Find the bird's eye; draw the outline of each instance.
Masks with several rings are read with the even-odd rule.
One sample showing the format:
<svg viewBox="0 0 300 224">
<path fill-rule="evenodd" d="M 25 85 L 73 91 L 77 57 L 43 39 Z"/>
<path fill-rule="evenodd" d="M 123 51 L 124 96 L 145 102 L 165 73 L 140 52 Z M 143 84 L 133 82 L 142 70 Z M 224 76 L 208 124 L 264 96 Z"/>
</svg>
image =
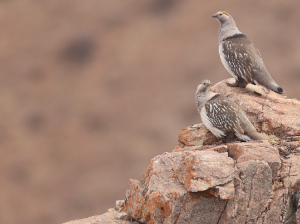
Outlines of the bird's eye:
<svg viewBox="0 0 300 224">
<path fill-rule="evenodd" d="M 224 14 L 221 13 L 218 15 L 222 16 Z"/>
</svg>

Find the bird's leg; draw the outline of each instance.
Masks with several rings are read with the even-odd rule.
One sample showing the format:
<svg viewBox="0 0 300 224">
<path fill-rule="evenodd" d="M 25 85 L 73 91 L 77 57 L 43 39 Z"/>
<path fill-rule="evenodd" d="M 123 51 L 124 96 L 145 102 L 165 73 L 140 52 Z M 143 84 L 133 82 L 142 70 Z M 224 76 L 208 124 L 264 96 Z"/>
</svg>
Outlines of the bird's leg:
<svg viewBox="0 0 300 224">
<path fill-rule="evenodd" d="M 238 139 L 236 135 L 235 136 L 235 132 L 228 132 L 227 131 L 226 136 L 221 136 L 223 137 L 219 138 L 223 143 L 229 143 L 237 140 Z"/>
<path fill-rule="evenodd" d="M 227 82 L 227 84 L 226 82 L 227 86 L 232 87 L 237 87 L 236 82 L 236 81 L 233 83 L 232 83 Z"/>
<path fill-rule="evenodd" d="M 220 142 L 224 144 L 232 142 L 238 139 L 236 137 L 228 136 L 224 136 L 226 137 L 222 137 L 219 142 Z"/>
<path fill-rule="evenodd" d="M 248 83 L 244 80 L 245 79 L 239 78 L 235 81 L 237 82 L 237 87 L 239 87 L 246 88 L 246 87 Z"/>
<path fill-rule="evenodd" d="M 228 136 L 222 136 L 220 139 L 219 137 L 220 141 L 222 141 L 223 144 L 228 143 Z"/>
<path fill-rule="evenodd" d="M 233 82 L 226 82 L 226 85 L 230 87 L 237 87 L 237 80 L 236 82 L 235 78 Z M 230 80 L 232 80 L 231 78 Z"/>
<path fill-rule="evenodd" d="M 237 79 L 232 83 L 228 83 L 230 82 L 225 83 L 228 85 L 226 86 L 233 87 L 239 87 L 244 88 L 246 87 L 248 83 L 246 81 L 242 79 Z"/>
</svg>

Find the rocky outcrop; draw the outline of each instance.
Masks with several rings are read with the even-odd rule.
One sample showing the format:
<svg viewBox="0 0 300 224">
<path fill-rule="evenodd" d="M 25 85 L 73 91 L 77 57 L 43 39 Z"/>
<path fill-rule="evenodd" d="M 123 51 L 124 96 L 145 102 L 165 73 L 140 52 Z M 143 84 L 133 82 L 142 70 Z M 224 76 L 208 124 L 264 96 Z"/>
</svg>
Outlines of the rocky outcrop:
<svg viewBox="0 0 300 224">
<path fill-rule="evenodd" d="M 149 222 L 152 223 L 162 223 L 166 220 L 170 223 L 181 223 L 185 220 L 189 220 L 196 223 L 199 221 L 203 222 L 206 220 L 210 223 L 215 223 L 219 218 L 226 205 L 226 199 L 231 199 L 234 195 L 233 177 L 235 172 L 235 168 L 233 159 L 229 157 L 227 153 L 220 153 L 213 151 L 204 151 L 194 150 L 196 151 L 171 152 L 155 157 L 152 161 L 141 182 L 132 180 L 129 181 L 129 188 L 126 193 L 125 209 L 131 217 L 143 223 Z M 211 215 L 211 211 L 215 211 L 215 214 Z"/>
<path fill-rule="evenodd" d="M 258 131 L 264 133 L 266 140 L 246 142 L 234 142 L 223 144 L 216 138 L 201 124 L 186 127 L 179 133 L 177 146 L 172 152 L 168 152 L 153 158 L 146 172 L 141 180 L 129 180 L 128 188 L 124 201 L 117 201 L 115 209 L 111 209 L 102 216 L 97 216 L 87 219 L 69 222 L 68 224 L 82 223 L 86 224 L 95 223 L 166 223 L 241 224 L 300 223 L 300 166 L 300 102 L 296 100 L 286 99 L 282 96 L 269 92 L 257 86 L 251 86 L 246 89 L 226 87 L 225 80 L 214 86 L 214 90 L 223 94 L 240 104 Z M 253 94 L 253 89 L 262 95 Z"/>
</svg>

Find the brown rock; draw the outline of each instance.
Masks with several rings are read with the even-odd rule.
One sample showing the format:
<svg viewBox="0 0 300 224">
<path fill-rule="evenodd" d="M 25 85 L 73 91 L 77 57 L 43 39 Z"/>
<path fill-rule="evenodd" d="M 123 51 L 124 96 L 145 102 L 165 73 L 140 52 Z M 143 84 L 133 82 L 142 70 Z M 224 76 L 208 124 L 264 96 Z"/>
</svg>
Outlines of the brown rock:
<svg viewBox="0 0 300 224">
<path fill-rule="evenodd" d="M 215 142 L 219 141 L 217 137 L 215 137 L 202 123 L 200 124 L 196 124 L 182 129 L 178 135 L 178 142 L 177 147 L 179 148 L 187 146 L 197 146 L 210 145 Z"/>
<path fill-rule="evenodd" d="M 115 210 L 119 212 L 122 212 L 124 210 L 125 200 L 117 200 L 115 204 Z"/>
<path fill-rule="evenodd" d="M 227 145 L 219 145 L 221 146 L 217 146 L 210 148 L 208 148 L 207 151 L 214 151 L 220 153 L 228 152 L 228 148 Z"/>
<path fill-rule="evenodd" d="M 285 148 L 287 147 L 278 147 L 278 148 L 280 155 L 285 155 L 285 156 L 290 154 L 291 152 L 290 151 Z"/>
<path fill-rule="evenodd" d="M 145 195 L 141 201 L 136 201 L 133 204 L 137 206 L 134 210 L 139 212 L 130 214 L 137 215 L 132 217 L 143 223 L 185 223 L 187 219 L 192 223 L 197 223 L 198 221 L 202 223 L 216 223 L 220 215 L 226 204 L 226 201 L 214 197 L 210 194 L 206 192 L 192 193 L 187 192 L 179 182 L 171 182 L 162 184 L 154 191 L 147 191 Z M 206 214 L 211 214 L 211 210 L 215 212 L 211 217 Z M 139 203 L 143 205 L 139 207 Z"/>
<path fill-rule="evenodd" d="M 244 89 L 227 87 L 223 80 L 213 88 L 240 104 L 256 128 L 267 133 L 268 140 L 244 142 L 234 142 L 223 144 L 205 128 L 203 124 L 199 124 L 184 128 L 179 134 L 177 148 L 170 152 L 154 157 L 141 181 L 135 180 L 130 180 L 124 201 L 116 201 L 115 210 L 110 210 L 102 216 L 91 218 L 96 223 L 101 219 L 100 223 L 130 223 L 135 222 L 151 224 L 156 223 L 169 224 L 173 223 L 246 224 L 300 223 L 299 199 L 300 195 L 300 157 L 298 153 L 300 144 L 300 102 L 296 100 L 289 100 L 272 92 L 265 93 L 260 87 L 254 86 Z M 261 97 L 250 91 L 252 87 L 258 92 L 262 93 Z M 91 223 L 89 219 L 77 223 Z"/>
<path fill-rule="evenodd" d="M 184 184 L 185 188 L 188 192 L 192 192 L 205 191 L 211 188 L 216 186 L 225 184 L 233 180 L 234 171 L 235 171 L 234 165 L 234 161 L 230 158 L 229 158 L 227 153 L 218 153 L 214 151 L 199 151 L 194 153 L 187 153 L 183 162 L 183 167 L 180 172 L 179 177 L 180 182 Z"/>
<path fill-rule="evenodd" d="M 240 162 L 237 166 L 239 169 L 239 179 L 236 179 L 235 184 L 235 198 L 229 201 L 224 213 L 221 218 L 219 223 L 230 224 L 252 223 L 256 223 L 256 220 L 260 217 L 262 213 L 267 207 L 269 203 L 270 198 L 272 194 L 272 174 L 271 170 L 269 166 L 266 162 L 262 161 L 252 161 Z"/>
<path fill-rule="evenodd" d="M 266 140 L 260 141 L 262 140 L 258 141 L 253 141 L 241 143 L 231 143 L 227 144 L 228 150 L 228 155 L 238 162 L 239 163 L 246 161 L 253 160 L 257 160 L 266 161 L 269 165 L 272 171 L 272 174 L 273 180 L 277 177 L 278 171 L 281 166 L 281 163 L 279 153 L 277 149 L 270 145 L 268 141 Z"/>
<path fill-rule="evenodd" d="M 298 191 L 300 187 L 300 157 L 297 155 L 292 155 L 290 158 L 285 161 L 286 165 L 288 166 L 287 168 L 289 172 L 285 175 L 284 180 L 286 185 L 289 190 L 289 194 L 291 195 Z"/>
<path fill-rule="evenodd" d="M 101 215 L 95 216 L 94 216 L 87 218 L 78 220 L 74 220 L 63 224 L 97 224 L 99 223 L 104 224 L 139 224 L 133 220 L 129 217 L 127 213 L 124 212 L 120 213 L 116 211 L 114 210 L 116 209 L 110 209 L 105 213 Z"/>
<path fill-rule="evenodd" d="M 275 193 L 274 197 L 272 200 L 270 204 L 267 208 L 258 219 L 257 222 L 258 224 L 262 223 L 267 224 L 282 223 L 285 217 L 285 213 L 282 211 L 285 211 L 287 206 L 289 202 L 287 189 L 281 189 L 277 191 L 275 191 Z"/>
<path fill-rule="evenodd" d="M 126 198 L 124 205 L 124 208 L 127 213 L 132 217 L 136 219 L 140 219 L 141 217 L 141 211 L 143 204 L 143 197 L 142 192 L 143 194 L 143 189 L 140 181 L 130 179 L 128 185 L 128 189 L 126 192 L 125 198 Z"/>
<path fill-rule="evenodd" d="M 297 224 L 300 224 L 300 200 L 298 200 L 297 209 L 296 216 L 296 220 Z"/>
<path fill-rule="evenodd" d="M 176 148 L 172 151 L 175 152 L 192 151 L 204 151 L 202 150 L 210 151 L 214 151 L 219 153 L 223 153 L 228 151 L 228 149 L 227 145 L 218 145 L 220 146 L 214 145 L 206 145 L 204 146 L 188 146 L 181 148 Z"/>
<path fill-rule="evenodd" d="M 227 153 L 218 153 L 214 151 L 186 151 L 180 152 L 165 153 L 153 159 L 146 173 L 143 178 L 142 182 L 130 180 L 129 184 L 129 188 L 126 194 L 125 210 L 135 219 L 141 222 L 154 223 L 185 223 L 184 220 L 188 220 L 192 223 L 216 223 L 225 207 L 227 200 L 221 200 L 222 198 L 227 199 L 232 198 L 234 194 L 233 178 L 235 169 L 233 160 L 227 156 Z M 213 216 L 210 211 L 215 211 Z"/>
<path fill-rule="evenodd" d="M 234 197 L 235 191 L 234 185 L 234 181 L 231 181 L 223 185 L 216 186 L 208 190 L 210 194 L 214 195 L 214 196 L 219 198 L 222 199 L 230 199 Z"/>
</svg>

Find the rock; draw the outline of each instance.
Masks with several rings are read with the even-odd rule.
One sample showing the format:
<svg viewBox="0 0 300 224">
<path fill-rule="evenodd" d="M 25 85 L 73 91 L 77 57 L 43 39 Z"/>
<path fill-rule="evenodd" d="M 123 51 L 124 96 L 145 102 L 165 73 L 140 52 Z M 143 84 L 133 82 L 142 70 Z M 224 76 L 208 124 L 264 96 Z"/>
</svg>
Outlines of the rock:
<svg viewBox="0 0 300 224">
<path fill-rule="evenodd" d="M 288 167 L 287 169 L 289 170 L 288 174 L 285 175 L 284 180 L 285 183 L 287 188 L 289 189 L 289 194 L 291 195 L 295 193 L 300 187 L 300 157 L 296 155 L 292 155 L 290 158 L 285 161 L 285 162 Z"/>
<path fill-rule="evenodd" d="M 285 156 L 290 154 L 291 152 L 286 149 L 286 147 L 278 147 L 278 149 L 280 153 L 280 155 L 284 155 Z"/>
<path fill-rule="evenodd" d="M 279 151 L 275 148 L 269 144 L 267 140 L 261 140 L 259 141 L 255 141 L 240 143 L 233 143 L 227 144 L 229 156 L 233 158 L 239 163 L 246 161 L 253 160 L 257 160 L 266 161 L 270 167 L 272 171 L 272 174 L 273 180 L 277 177 L 278 171 L 281 166 L 280 156 L 279 155 Z"/>
<path fill-rule="evenodd" d="M 289 199 L 289 201 L 288 205 L 286 209 L 286 220 L 291 223 L 298 223 L 297 220 L 297 219 L 299 220 L 300 219 L 296 217 L 299 217 L 299 212 L 298 210 L 299 206 L 300 190 L 299 190 L 293 194 Z"/>
<path fill-rule="evenodd" d="M 300 222 L 300 201 L 299 199 L 297 206 L 296 219 L 297 224 L 299 224 Z"/>
<path fill-rule="evenodd" d="M 273 198 L 270 204 L 267 208 L 261 215 L 258 219 L 257 222 L 258 224 L 262 224 L 262 223 L 266 224 L 270 224 L 281 223 L 285 218 L 284 210 L 285 211 L 287 206 L 288 206 L 289 201 L 287 197 L 288 194 L 287 189 L 281 189 L 276 191 L 275 192 Z"/>
<path fill-rule="evenodd" d="M 210 145 L 215 142 L 216 142 L 220 141 L 201 123 L 202 124 L 198 124 L 187 127 L 181 130 L 179 134 L 178 135 L 178 143 L 176 147 L 181 148 L 185 146 L 197 146 Z"/>
<path fill-rule="evenodd" d="M 131 222 L 132 218 L 128 216 L 128 214 L 124 212 L 120 213 L 116 211 L 114 210 L 116 209 L 110 209 L 105 213 L 101 215 L 95 216 L 94 216 L 87 218 L 78 220 L 74 220 L 63 224 L 94 224 L 98 223 L 105 224 L 138 224 L 138 222 L 132 221 Z"/>
<path fill-rule="evenodd" d="M 180 152 L 165 153 L 153 159 L 141 182 L 132 180 L 129 181 L 129 187 L 126 193 L 125 211 L 137 220 L 149 223 L 161 223 L 165 222 L 172 223 L 184 223 L 184 220 L 189 220 L 193 223 L 201 222 L 202 223 L 216 223 L 228 200 L 221 200 L 233 198 L 234 192 L 233 179 L 235 170 L 234 165 L 234 161 L 225 153 L 218 153 L 214 151 L 185 151 Z M 215 215 L 211 216 L 211 210 L 215 211 Z"/>
<path fill-rule="evenodd" d="M 202 151 L 198 152 L 194 152 L 186 153 L 182 169 L 181 169 L 178 177 L 180 182 L 185 185 L 185 189 L 189 192 L 194 192 L 205 191 L 213 187 L 222 185 L 227 183 L 233 180 L 234 171 L 235 171 L 234 165 L 234 161 L 228 157 L 228 153 L 218 153 L 214 151 Z"/>
<path fill-rule="evenodd" d="M 153 158 L 146 172 L 141 180 L 129 180 L 128 187 L 124 199 L 116 202 L 115 209 L 111 209 L 101 216 L 97 216 L 86 219 L 69 222 L 70 224 L 113 223 L 181 224 L 185 223 L 198 224 L 255 224 L 300 223 L 300 102 L 296 100 L 290 100 L 271 91 L 266 92 L 261 87 L 248 85 L 246 89 L 228 87 L 225 80 L 215 85 L 213 89 L 240 104 L 253 124 L 268 140 L 222 143 L 202 124 L 193 125 L 185 128 L 178 134 L 178 144 L 172 152 L 168 152 Z M 263 95 L 259 96 L 253 93 L 253 89 Z"/>
<path fill-rule="evenodd" d="M 230 143 L 225 147 L 217 146 L 213 147 L 199 146 L 181 148 L 154 158 L 144 176 L 142 181 L 130 180 L 126 198 L 125 210 L 134 219 L 144 223 L 186 223 L 185 219 L 192 223 L 271 223 L 275 220 L 282 220 L 282 212 L 289 202 L 287 189 L 275 190 L 272 184 L 275 180 L 274 175 L 278 176 L 281 163 L 278 151 L 266 141 L 257 141 L 244 143 Z M 229 158 L 226 152 L 217 153 L 221 148 L 228 149 Z M 213 210 L 214 217 L 209 212 Z M 293 160 L 294 164 L 298 163 Z"/>
<path fill-rule="evenodd" d="M 263 211 L 267 208 L 272 192 L 272 173 L 270 168 L 266 162 L 262 161 L 254 161 L 250 161 L 242 162 L 237 165 L 239 170 L 239 179 L 236 179 L 235 184 L 235 198 L 230 200 L 221 218 L 219 223 L 241 224 L 242 223 L 256 223 L 256 221 L 260 216 Z"/>
<path fill-rule="evenodd" d="M 181 147 L 177 148 L 176 148 L 172 151 L 174 152 L 191 151 L 201 151 L 205 150 L 210 151 L 214 151 L 219 153 L 223 153 L 228 151 L 228 149 L 227 145 L 222 145 L 218 146 L 214 145 L 207 145 L 203 146 L 194 146 L 179 148 Z"/>
<path fill-rule="evenodd" d="M 126 191 L 124 207 L 126 211 L 129 215 L 135 219 L 140 219 L 141 217 L 141 211 L 143 204 L 143 190 L 141 182 L 137 180 L 134 180 L 130 179 L 128 185 L 128 190 Z"/>
<path fill-rule="evenodd" d="M 115 210 L 119 212 L 123 212 L 125 203 L 125 200 L 117 200 L 115 204 Z"/>
<path fill-rule="evenodd" d="M 292 142 L 287 142 L 286 145 L 287 149 L 290 151 L 294 150 L 298 147 L 300 146 L 300 141 L 294 141 Z"/>
</svg>

